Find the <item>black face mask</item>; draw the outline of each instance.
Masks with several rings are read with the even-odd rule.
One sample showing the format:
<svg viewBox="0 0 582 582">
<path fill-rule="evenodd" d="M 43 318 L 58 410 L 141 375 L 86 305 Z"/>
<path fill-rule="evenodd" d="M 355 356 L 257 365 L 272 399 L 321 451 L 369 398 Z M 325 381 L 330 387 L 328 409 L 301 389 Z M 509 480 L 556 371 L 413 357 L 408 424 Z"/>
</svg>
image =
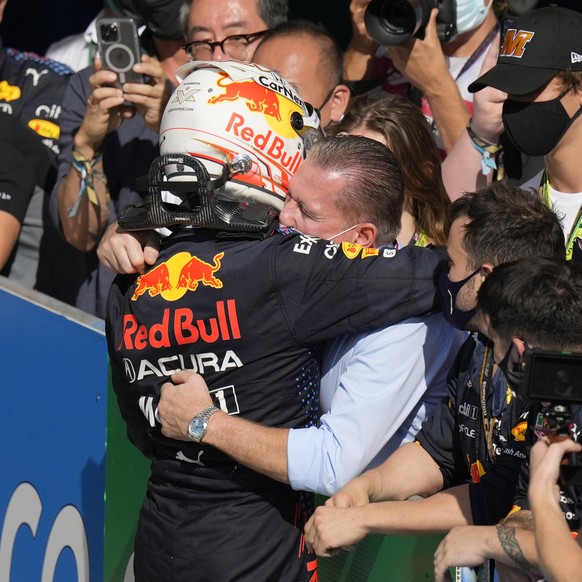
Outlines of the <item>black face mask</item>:
<svg viewBox="0 0 582 582">
<path fill-rule="evenodd" d="M 570 87 L 553 100 L 541 102 L 524 102 L 507 99 L 503 106 L 502 121 L 509 138 L 518 150 L 529 156 L 544 156 L 554 149 L 573 122 L 582 111 L 582 106 L 571 119 L 560 101 L 567 94 Z"/>
<path fill-rule="evenodd" d="M 438 271 L 438 287 L 440 295 L 442 312 L 445 319 L 456 329 L 465 330 L 468 323 L 476 313 L 476 307 L 467 311 L 464 311 L 456 307 L 456 299 L 460 290 L 465 284 L 481 270 L 481 266 L 472 273 L 462 280 L 455 282 L 450 281 L 448 277 L 448 269 L 444 266 Z"/>
</svg>

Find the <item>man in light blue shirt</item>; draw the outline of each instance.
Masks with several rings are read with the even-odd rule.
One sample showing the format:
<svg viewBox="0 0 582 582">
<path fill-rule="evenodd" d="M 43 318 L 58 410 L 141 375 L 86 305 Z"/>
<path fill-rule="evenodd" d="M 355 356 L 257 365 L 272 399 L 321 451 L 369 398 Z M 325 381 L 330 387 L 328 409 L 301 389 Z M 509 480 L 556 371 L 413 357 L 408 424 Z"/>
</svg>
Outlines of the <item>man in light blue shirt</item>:
<svg viewBox="0 0 582 582">
<path fill-rule="evenodd" d="M 214 414 L 208 420 L 203 442 L 217 448 L 248 467 L 283 482 L 288 482 L 295 488 L 330 494 L 365 469 L 374 458 L 380 461 L 403 441 L 411 439 L 430 410 L 445 394 L 446 373 L 464 337 L 464 333 L 456 331 L 438 315 L 416 319 L 410 319 L 383 330 L 339 339 L 328 350 L 322 400 L 330 409 L 322 418 L 320 427 L 293 429 L 263 426 L 223 412 Z M 370 181 L 370 172 L 361 168 L 362 162 L 346 150 L 340 160 L 307 158 L 292 179 L 280 222 L 297 230 L 328 241 L 329 252 L 344 252 L 356 260 L 380 253 L 397 253 L 391 244 L 398 232 L 403 199 L 399 176 L 391 176 L 395 184 L 387 184 L 388 179 Z M 189 421 L 212 402 L 203 377 L 190 373 L 187 380 L 164 386 L 158 409 L 164 436 L 187 441 Z M 411 285 L 410 281 L 403 280 L 401 285 Z"/>
<path fill-rule="evenodd" d="M 467 335 L 453 330 L 440 314 L 419 318 L 412 318 L 395 325 L 372 332 L 342 336 L 325 346 L 323 360 L 320 399 L 320 407 L 323 414 L 318 427 L 290 430 L 288 440 L 288 470 L 289 482 L 293 487 L 330 495 L 364 470 L 381 464 L 399 445 L 413 440 L 422 423 L 446 394 L 447 373 L 462 342 Z"/>
</svg>

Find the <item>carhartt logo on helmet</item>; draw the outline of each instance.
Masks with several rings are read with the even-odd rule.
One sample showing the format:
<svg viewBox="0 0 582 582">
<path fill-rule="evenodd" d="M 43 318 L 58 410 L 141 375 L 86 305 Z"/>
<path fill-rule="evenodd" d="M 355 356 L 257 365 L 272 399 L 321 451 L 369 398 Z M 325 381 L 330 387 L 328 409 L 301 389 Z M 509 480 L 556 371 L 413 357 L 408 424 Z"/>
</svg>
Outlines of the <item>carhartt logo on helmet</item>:
<svg viewBox="0 0 582 582">
<path fill-rule="evenodd" d="M 527 43 L 531 41 L 534 36 L 534 32 L 520 30 L 518 31 L 514 29 L 509 29 L 506 34 L 503 44 L 500 49 L 499 56 L 508 57 L 515 57 L 520 58 L 523 56 Z"/>
</svg>

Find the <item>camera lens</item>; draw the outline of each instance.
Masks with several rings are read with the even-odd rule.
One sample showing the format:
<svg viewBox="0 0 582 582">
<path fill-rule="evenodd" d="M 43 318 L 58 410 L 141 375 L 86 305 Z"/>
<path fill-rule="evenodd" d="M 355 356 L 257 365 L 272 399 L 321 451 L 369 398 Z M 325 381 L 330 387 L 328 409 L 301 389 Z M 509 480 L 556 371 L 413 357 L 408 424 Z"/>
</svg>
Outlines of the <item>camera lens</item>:
<svg viewBox="0 0 582 582">
<path fill-rule="evenodd" d="M 435 0 L 372 0 L 366 10 L 364 18 L 366 28 L 371 37 L 381 45 L 398 45 L 409 39 L 424 27 L 429 18 L 431 7 L 435 5 Z"/>
<path fill-rule="evenodd" d="M 110 24 L 105 24 L 101 25 L 101 38 L 106 42 L 114 42 L 118 40 L 118 28 L 116 23 L 112 23 Z"/>
<path fill-rule="evenodd" d="M 381 7 L 381 15 L 385 20 L 387 25 L 399 29 L 414 29 L 416 25 L 416 16 L 412 5 L 406 0 L 396 0 L 392 2 L 385 2 Z"/>
</svg>

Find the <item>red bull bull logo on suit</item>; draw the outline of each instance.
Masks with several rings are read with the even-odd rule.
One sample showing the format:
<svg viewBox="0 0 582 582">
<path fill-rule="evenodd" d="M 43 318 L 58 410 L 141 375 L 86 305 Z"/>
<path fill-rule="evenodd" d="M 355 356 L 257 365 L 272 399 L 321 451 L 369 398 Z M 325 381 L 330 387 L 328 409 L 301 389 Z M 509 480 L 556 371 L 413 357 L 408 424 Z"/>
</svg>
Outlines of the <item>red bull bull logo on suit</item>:
<svg viewBox="0 0 582 582">
<path fill-rule="evenodd" d="M 195 291 L 200 284 L 218 289 L 223 287 L 223 282 L 214 275 L 220 268 L 224 252 L 219 253 L 214 256 L 212 264 L 186 252 L 182 252 L 175 255 L 168 260 L 156 266 L 137 278 L 135 290 L 130 300 L 135 301 L 147 292 L 151 298 L 160 295 L 167 301 L 175 301 L 179 299 L 188 291 Z"/>
</svg>

